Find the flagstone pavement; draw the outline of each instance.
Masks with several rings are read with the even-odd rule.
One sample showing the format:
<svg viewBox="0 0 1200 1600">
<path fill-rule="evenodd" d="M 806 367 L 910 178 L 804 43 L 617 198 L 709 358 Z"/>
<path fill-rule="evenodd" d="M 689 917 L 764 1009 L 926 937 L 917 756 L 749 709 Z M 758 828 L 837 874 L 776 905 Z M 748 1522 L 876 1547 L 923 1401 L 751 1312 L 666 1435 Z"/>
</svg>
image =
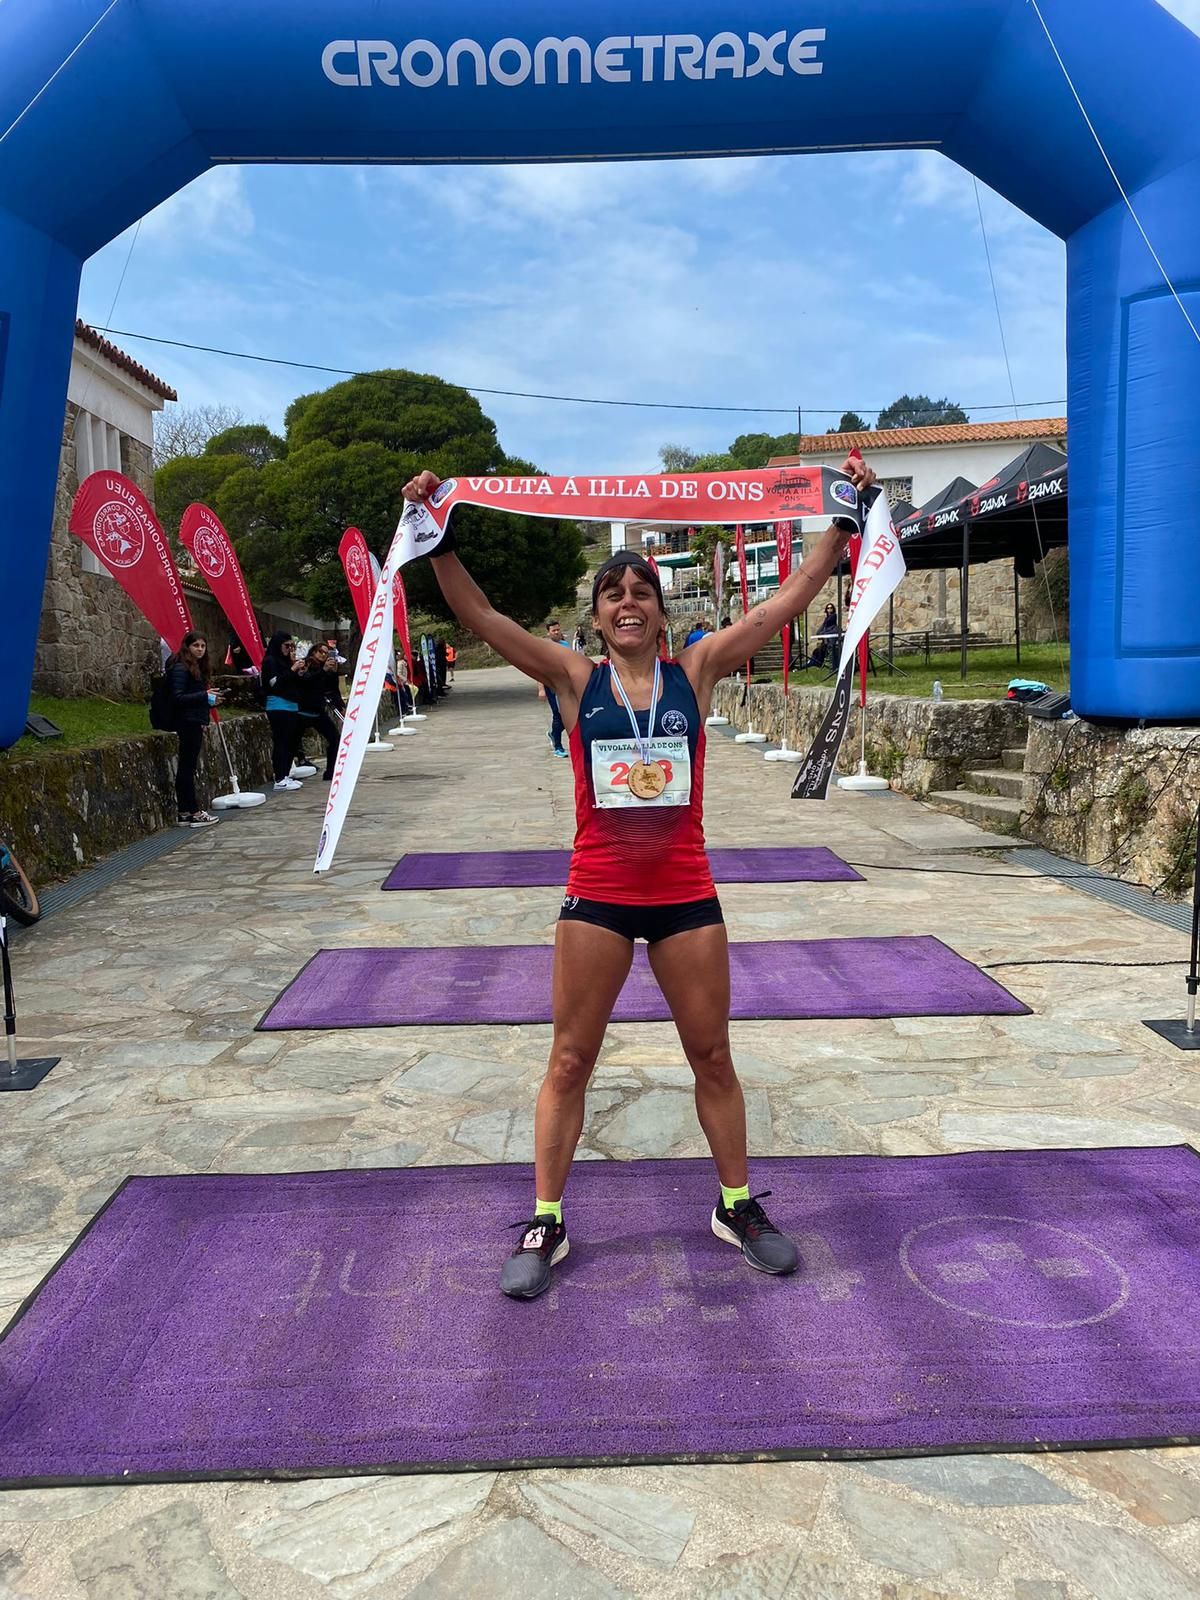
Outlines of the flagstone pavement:
<svg viewBox="0 0 1200 1600">
<path fill-rule="evenodd" d="M 310 870 L 326 791 L 318 781 L 232 818 L 19 938 L 16 949 L 24 1053 L 61 1053 L 64 1062 L 38 1091 L 0 1100 L 0 1309 L 6 1319 L 127 1173 L 293 1170 L 530 1159 L 530 1113 L 550 1031 L 544 1027 L 254 1034 L 264 1007 L 319 945 L 549 942 L 559 899 L 554 889 L 380 894 L 381 878 L 404 850 L 566 847 L 572 830 L 571 767 L 549 754 L 543 708 L 526 680 L 503 669 L 462 674 L 449 702 L 390 754 L 370 756 L 332 874 L 315 881 Z M 0 1494 L 0 1595 L 35 1600 L 289 1600 L 320 1596 L 439 1599 L 655 1596 L 657 1600 L 1177 1600 L 1200 1595 L 1200 1451 L 1177 1449 L 840 1463 L 722 1465 L 16 1491 Z M 734 1024 L 735 1056 L 746 1086 L 755 1146 L 761 1152 L 914 1154 L 969 1149 L 1195 1142 L 1200 1131 L 1200 1058 L 1178 1053 L 1139 1024 L 1181 1010 L 1182 970 L 1029 965 L 998 974 L 1034 1008 L 1027 1017 Z M 716 735 L 710 743 L 707 830 L 712 844 L 823 843 L 867 869 L 868 885 L 730 886 L 721 891 L 732 938 L 934 932 L 977 963 L 1018 958 L 1169 959 L 1186 953 L 1181 935 L 999 860 L 999 840 L 899 796 L 836 796 L 825 806 L 790 801 L 791 769 Z M 660 1024 L 611 1029 L 599 1064 L 581 1152 L 597 1158 L 704 1153 L 673 1028 Z M 500 1260 L 511 1244 L 503 1217 L 481 1243 Z M 883 870 L 902 865 L 988 875 Z"/>
</svg>

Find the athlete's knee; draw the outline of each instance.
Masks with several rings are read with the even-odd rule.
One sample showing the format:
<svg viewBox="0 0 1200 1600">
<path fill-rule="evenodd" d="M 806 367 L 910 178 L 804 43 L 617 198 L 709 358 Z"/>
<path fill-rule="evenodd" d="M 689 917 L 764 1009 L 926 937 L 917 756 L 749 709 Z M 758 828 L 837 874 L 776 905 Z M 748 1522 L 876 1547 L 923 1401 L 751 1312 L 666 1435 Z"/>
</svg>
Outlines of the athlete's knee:
<svg viewBox="0 0 1200 1600">
<path fill-rule="evenodd" d="M 689 1062 L 698 1081 L 708 1086 L 722 1090 L 729 1090 L 735 1087 L 738 1081 L 727 1038 L 718 1038 L 704 1044 L 692 1047 L 688 1055 Z"/>
<path fill-rule="evenodd" d="M 556 1042 L 551 1051 L 547 1069 L 546 1081 L 556 1092 L 564 1094 L 578 1093 L 585 1088 L 594 1066 L 595 1057 L 572 1044 Z"/>
</svg>

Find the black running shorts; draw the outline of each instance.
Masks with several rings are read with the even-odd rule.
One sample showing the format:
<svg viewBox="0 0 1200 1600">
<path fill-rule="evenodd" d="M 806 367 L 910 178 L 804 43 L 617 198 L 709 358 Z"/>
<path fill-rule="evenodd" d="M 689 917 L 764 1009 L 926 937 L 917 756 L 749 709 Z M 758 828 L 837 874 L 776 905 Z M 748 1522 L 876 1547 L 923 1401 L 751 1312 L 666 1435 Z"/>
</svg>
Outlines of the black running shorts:
<svg viewBox="0 0 1200 1600">
<path fill-rule="evenodd" d="M 605 928 L 632 942 L 642 938 L 650 945 L 680 933 L 707 926 L 723 924 L 724 919 L 719 900 L 715 895 L 704 899 L 667 905 L 632 905 L 609 903 L 567 895 L 562 902 L 559 921 L 579 921 Z"/>
</svg>

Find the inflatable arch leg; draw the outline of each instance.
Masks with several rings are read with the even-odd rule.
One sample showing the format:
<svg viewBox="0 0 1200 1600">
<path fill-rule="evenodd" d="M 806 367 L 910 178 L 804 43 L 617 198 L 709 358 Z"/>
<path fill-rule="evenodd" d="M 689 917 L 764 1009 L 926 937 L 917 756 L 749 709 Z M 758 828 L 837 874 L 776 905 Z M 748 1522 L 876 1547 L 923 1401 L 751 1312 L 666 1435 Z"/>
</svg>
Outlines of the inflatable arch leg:
<svg viewBox="0 0 1200 1600">
<path fill-rule="evenodd" d="M 1127 209 L 1120 203 L 1068 240 L 1068 348 L 1070 449 L 1072 705 L 1083 717 L 1190 722 L 1200 715 L 1200 348 Z M 1131 198 L 1195 326 L 1200 326 L 1200 162 L 1178 169 Z"/>
<path fill-rule="evenodd" d="M 38 634 L 61 447 L 81 262 L 60 245 L 13 216 L 0 211 L 0 589 L 6 617 L 5 649 L 0 653 L 0 749 L 11 745 L 23 730 Z"/>
</svg>

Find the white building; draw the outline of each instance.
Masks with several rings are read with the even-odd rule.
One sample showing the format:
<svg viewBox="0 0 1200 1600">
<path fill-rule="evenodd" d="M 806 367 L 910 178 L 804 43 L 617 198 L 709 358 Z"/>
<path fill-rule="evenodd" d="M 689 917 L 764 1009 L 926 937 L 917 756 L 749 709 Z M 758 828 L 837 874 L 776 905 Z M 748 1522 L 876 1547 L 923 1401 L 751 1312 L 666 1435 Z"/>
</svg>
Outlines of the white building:
<svg viewBox="0 0 1200 1600">
<path fill-rule="evenodd" d="M 840 467 L 851 449 L 858 448 L 879 477 L 892 505 L 905 500 L 918 509 L 958 476 L 975 486 L 988 481 L 1031 444 L 1039 441 L 1066 450 L 1067 419 L 1059 417 L 801 436 L 799 455 L 772 458 L 769 466 L 820 465 Z M 958 629 L 960 576 L 957 570 L 910 572 L 897 595 L 894 610 L 895 624 L 898 629 L 952 632 Z M 1017 579 L 1011 562 L 997 561 L 971 569 L 969 630 L 1009 640 L 1015 632 L 1015 609 L 1030 585 L 1041 585 L 1041 578 Z"/>
<path fill-rule="evenodd" d="M 88 548 L 68 532 L 69 511 L 79 484 L 94 471 L 117 470 L 132 480 L 153 501 L 153 416 L 177 397 L 174 389 L 85 323 L 77 321 L 72 355 L 56 505 L 34 676 L 34 690 L 60 696 L 97 694 L 120 698 L 144 694 L 148 670 L 159 663 L 158 636 Z"/>
<path fill-rule="evenodd" d="M 976 486 L 988 480 L 1033 442 L 1045 442 L 1065 451 L 1067 426 L 1065 417 L 801 436 L 798 455 L 772 457 L 768 466 L 821 465 L 840 467 L 851 449 L 859 449 L 881 480 L 892 504 L 905 500 L 918 508 L 956 477 L 963 477 Z"/>
<path fill-rule="evenodd" d="M 958 476 L 976 486 L 990 479 L 1033 442 L 1044 442 L 1066 450 L 1066 418 L 1035 419 L 800 436 L 800 453 L 770 458 L 768 467 L 821 466 L 840 467 L 851 449 L 858 448 L 874 469 L 893 505 L 906 501 L 919 508 Z M 631 522 L 613 525 L 613 548 L 629 548 L 653 554 L 661 567 L 665 589 L 673 588 L 678 609 L 708 610 L 708 574 L 697 571 L 687 552 L 687 530 Z M 897 597 L 895 615 L 898 629 L 953 631 L 958 625 L 958 573 L 951 571 L 910 573 Z M 971 630 L 1007 637 L 1014 629 L 1015 579 L 1009 562 L 975 568 L 971 589 Z M 750 603 L 762 598 L 779 583 L 773 525 L 745 523 Z M 741 608 L 736 573 L 731 565 L 726 606 L 735 613 Z M 822 519 L 805 519 L 802 532 L 807 536 L 825 524 Z M 802 538 L 793 542 L 792 568 L 802 559 Z M 828 584 L 816 604 L 817 615 L 834 592 Z M 732 527 L 728 544 L 732 562 Z"/>
</svg>

